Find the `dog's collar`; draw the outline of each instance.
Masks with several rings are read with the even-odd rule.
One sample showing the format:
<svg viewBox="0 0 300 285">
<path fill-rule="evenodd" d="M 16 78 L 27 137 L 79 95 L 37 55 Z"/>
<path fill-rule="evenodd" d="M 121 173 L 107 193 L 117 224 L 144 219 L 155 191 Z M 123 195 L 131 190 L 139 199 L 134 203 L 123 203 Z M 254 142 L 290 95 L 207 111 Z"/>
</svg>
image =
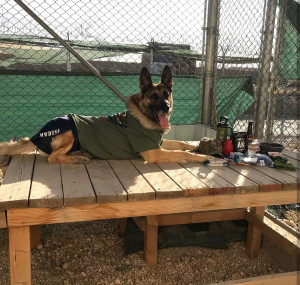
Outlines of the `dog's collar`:
<svg viewBox="0 0 300 285">
<path fill-rule="evenodd" d="M 168 132 L 170 130 L 171 126 L 170 122 L 167 128 L 162 128 L 158 123 L 151 120 L 139 110 L 138 106 L 134 103 L 132 95 L 132 96 L 129 97 L 126 103 L 127 108 L 131 115 L 139 121 L 142 126 L 146 129 L 157 131 L 164 133 Z"/>
</svg>

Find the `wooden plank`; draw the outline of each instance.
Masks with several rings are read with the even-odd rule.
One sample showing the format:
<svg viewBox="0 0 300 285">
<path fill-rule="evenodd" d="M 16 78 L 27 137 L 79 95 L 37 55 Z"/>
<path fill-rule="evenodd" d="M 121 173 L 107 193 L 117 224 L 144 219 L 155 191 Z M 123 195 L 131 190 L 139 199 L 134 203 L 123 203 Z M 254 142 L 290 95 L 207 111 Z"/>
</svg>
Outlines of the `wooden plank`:
<svg viewBox="0 0 300 285">
<path fill-rule="evenodd" d="M 279 229 L 286 231 L 286 234 L 285 234 L 290 240 L 290 242 L 293 238 L 293 236 L 297 238 L 298 236 L 300 239 L 300 233 L 295 229 L 280 219 L 279 219 L 274 215 L 266 211 L 265 213 L 264 220 L 266 220 L 267 218 L 268 223 L 272 223 Z"/>
<path fill-rule="evenodd" d="M 256 183 L 259 184 L 259 191 L 274 191 L 281 190 L 282 188 L 282 183 L 271 177 L 267 176 L 263 173 L 260 172 L 261 167 L 252 168 L 248 166 L 238 166 L 232 165 L 234 166 L 230 166 L 230 168 L 242 175 L 246 177 Z"/>
<path fill-rule="evenodd" d="M 291 175 L 296 178 L 299 178 L 300 172 L 300 153 L 294 152 L 287 150 L 283 150 L 283 157 L 287 158 L 289 162 L 293 164 L 297 169 L 296 171 L 281 170 L 284 172 L 290 175 Z"/>
<path fill-rule="evenodd" d="M 175 214 L 165 215 L 159 215 L 158 220 L 158 225 L 160 226 L 173 225 L 185 224 L 200 223 L 218 221 L 238 220 L 246 218 L 245 217 L 245 209 L 235 209 L 231 210 L 224 210 L 204 212 L 186 213 Z"/>
<path fill-rule="evenodd" d="M 208 222 L 219 221 L 238 220 L 245 219 L 245 209 L 235 209 L 231 210 L 224 210 L 204 212 L 186 213 L 175 214 L 163 215 L 158 215 L 158 226 L 179 225 L 184 224 L 203 223 Z M 132 218 L 141 231 L 144 231 L 146 227 L 146 221 L 145 217 L 136 217 Z"/>
<path fill-rule="evenodd" d="M 283 184 L 282 189 L 285 190 L 299 189 L 300 181 L 294 177 L 278 169 L 271 168 L 267 167 L 261 167 L 260 170 L 260 172 L 264 173 L 266 175 L 275 179 L 281 183 Z"/>
<path fill-rule="evenodd" d="M 48 163 L 47 157 L 46 157 L 37 154 L 36 159 L 35 166 L 32 180 L 32 184 L 30 193 L 29 204 L 30 207 L 58 207 L 63 205 L 63 194 L 61 181 L 60 164 L 52 164 Z"/>
<path fill-rule="evenodd" d="M 270 220 L 264 217 L 264 218 L 261 217 L 251 212 L 246 212 L 245 218 L 249 223 L 253 223 L 255 226 L 257 228 L 264 234 L 278 245 L 281 247 L 292 256 L 296 259 L 299 260 L 300 256 L 300 250 L 299 245 L 297 245 L 298 241 L 296 237 L 295 236 L 291 239 L 286 236 L 287 234 L 290 238 L 291 235 L 288 235 L 287 232 L 274 225 Z"/>
<path fill-rule="evenodd" d="M 147 216 L 146 219 L 146 228 L 144 232 L 144 252 L 146 263 L 150 266 L 156 266 L 157 262 L 157 255 L 158 235 L 158 216 Z"/>
<path fill-rule="evenodd" d="M 10 261 L 10 268 L 11 284 L 24 284 L 28 285 L 31 284 L 31 268 L 30 237 L 30 230 L 29 226 L 24 226 L 20 227 L 13 227 L 9 228 L 9 239 Z"/>
<path fill-rule="evenodd" d="M 2 184 L 0 188 L 0 210 L 3 209 L 15 208 L 24 207 L 28 207 L 28 199 L 30 191 L 32 173 L 34 165 L 35 158 L 35 154 L 31 154 L 29 155 L 22 155 L 14 156 L 11 162 L 7 172 L 3 180 Z"/>
<path fill-rule="evenodd" d="M 235 189 L 235 187 L 229 182 L 225 180 L 217 174 L 207 167 L 198 163 L 186 163 L 181 165 L 184 167 L 195 176 L 200 179 L 200 180 L 210 188 L 209 191 L 210 195 L 227 194 L 233 194 Z"/>
<path fill-rule="evenodd" d="M 260 252 L 261 244 L 262 233 L 260 229 L 257 228 L 255 223 L 251 221 L 248 224 L 247 238 L 246 245 L 246 253 L 249 257 L 250 258 L 254 258 L 258 256 Z M 262 218 L 264 217 L 265 207 L 263 206 L 261 207 L 252 207 L 250 208 L 250 212 L 255 214 L 259 217 Z"/>
<path fill-rule="evenodd" d="M 300 161 L 300 154 L 299 152 L 295 152 L 288 150 L 284 149 L 282 152 L 282 154 L 288 158 L 292 158 L 298 161 Z"/>
<path fill-rule="evenodd" d="M 291 285 L 296 285 L 300 284 L 298 282 L 300 275 L 299 271 L 295 272 L 289 272 L 285 273 L 273 274 L 262 276 L 248 278 L 236 280 L 227 281 L 220 283 L 215 283 L 209 285 L 284 285 L 282 284 Z"/>
<path fill-rule="evenodd" d="M 295 177 L 293 178 L 298 179 L 300 176 L 300 169 L 295 170 L 297 171 L 285 170 L 280 170 L 283 172 L 289 175 Z"/>
<path fill-rule="evenodd" d="M 140 159 L 134 159 L 136 160 L 131 160 L 134 165 L 138 170 L 145 178 L 151 186 L 152 186 L 156 193 L 156 198 L 160 199 L 161 198 L 181 197 L 184 196 L 184 191 L 165 173 L 155 164 L 150 164 L 144 163 L 144 161 Z"/>
<path fill-rule="evenodd" d="M 96 194 L 97 199 L 97 203 L 101 203 L 123 201 L 127 201 L 127 193 L 109 164 L 106 160 L 96 160 L 92 159 L 86 166 L 94 189 Z"/>
<path fill-rule="evenodd" d="M 227 167 L 207 167 L 217 174 L 222 177 L 226 180 L 231 183 L 235 186 L 235 193 L 241 193 L 258 192 L 259 190 L 259 185 L 246 177 L 243 175 L 232 170 L 231 168 Z"/>
<path fill-rule="evenodd" d="M 6 211 L 2 210 L 0 212 L 0 228 L 6 228 L 7 226 L 6 215 Z"/>
<path fill-rule="evenodd" d="M 63 186 L 64 198 L 64 206 L 79 205 L 83 205 L 87 204 L 96 203 L 96 197 L 94 192 L 88 175 L 86 170 L 85 165 L 79 164 L 62 164 L 61 167 L 62 182 Z"/>
<path fill-rule="evenodd" d="M 284 155 L 282 156 L 288 159 L 288 163 L 289 162 L 295 166 L 299 171 L 300 167 L 300 161 L 290 157 L 288 157 Z"/>
<path fill-rule="evenodd" d="M 209 195 L 209 187 L 179 164 L 177 163 L 159 163 L 161 164 L 157 164 L 160 168 L 180 186 L 183 191 L 185 196 L 198 196 Z"/>
<path fill-rule="evenodd" d="M 109 163 L 116 174 L 118 178 L 127 192 L 128 196 L 128 201 L 133 201 L 144 200 L 155 199 L 155 192 L 149 184 L 129 160 L 109 160 Z"/>
<path fill-rule="evenodd" d="M 35 208 L 13 209 L 7 210 L 7 220 L 8 226 L 34 225 L 73 222 L 108 219 L 167 214 L 182 213 L 199 212 L 215 210 L 234 209 L 238 208 L 255 207 L 270 205 L 293 204 L 300 202 L 300 197 L 296 190 L 288 190 L 284 191 L 247 193 L 243 194 L 221 195 L 215 195 L 196 197 L 190 197 L 167 199 L 162 199 L 143 201 L 135 201 L 123 203 L 117 203 L 95 204 L 69 207 L 65 207 L 53 209 L 49 208 Z"/>
</svg>

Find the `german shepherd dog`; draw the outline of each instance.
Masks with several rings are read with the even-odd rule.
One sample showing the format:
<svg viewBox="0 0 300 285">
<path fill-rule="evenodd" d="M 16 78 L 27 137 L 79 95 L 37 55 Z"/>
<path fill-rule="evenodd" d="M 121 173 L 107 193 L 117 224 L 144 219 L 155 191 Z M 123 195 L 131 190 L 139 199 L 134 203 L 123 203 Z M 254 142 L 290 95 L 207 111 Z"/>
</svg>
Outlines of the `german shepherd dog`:
<svg viewBox="0 0 300 285">
<path fill-rule="evenodd" d="M 61 125 L 54 130 L 50 131 L 43 128 L 34 136 L 30 138 L 24 138 L 15 142 L 6 142 L 0 143 L 0 155 L 8 155 L 27 154 L 37 150 L 42 154 L 48 155 L 48 163 L 55 163 L 70 164 L 79 163 L 88 164 L 90 157 L 78 149 L 83 149 L 97 158 L 104 159 L 128 159 L 141 157 L 148 163 L 183 162 L 203 162 L 213 157 L 192 153 L 195 147 L 180 141 L 162 139 L 162 135 L 170 129 L 171 125 L 169 121 L 173 108 L 172 90 L 173 86 L 172 75 L 170 67 L 166 66 L 163 71 L 161 78 L 161 82 L 157 84 L 153 84 L 151 76 L 146 67 L 142 68 L 140 75 L 140 80 L 139 84 L 140 92 L 129 97 L 126 104 L 127 108 L 126 112 L 112 116 L 104 117 L 91 117 L 79 116 L 81 121 L 87 118 L 93 122 L 106 124 L 110 128 L 99 134 L 92 125 L 92 133 L 90 140 L 93 145 L 92 149 L 85 141 L 86 140 L 85 133 L 88 126 L 84 125 L 83 130 L 79 130 L 78 116 L 73 114 L 53 120 Z M 122 131 L 121 140 L 117 142 L 107 143 L 110 134 L 110 130 Z M 131 152 L 118 156 L 118 148 L 124 145 L 128 145 Z M 114 144 L 116 156 L 106 155 L 106 147 L 110 144 Z M 131 130 L 130 120 L 141 129 L 137 132 L 127 136 L 126 132 Z M 148 145 L 148 139 L 154 137 L 158 137 Z M 139 140 L 140 146 L 136 149 L 135 142 Z M 127 112 L 128 121 L 121 119 L 125 117 Z M 49 125 L 52 126 L 52 121 L 49 122 L 45 126 Z M 102 138 L 106 141 L 101 143 Z M 143 137 L 138 137 L 141 133 Z"/>
</svg>

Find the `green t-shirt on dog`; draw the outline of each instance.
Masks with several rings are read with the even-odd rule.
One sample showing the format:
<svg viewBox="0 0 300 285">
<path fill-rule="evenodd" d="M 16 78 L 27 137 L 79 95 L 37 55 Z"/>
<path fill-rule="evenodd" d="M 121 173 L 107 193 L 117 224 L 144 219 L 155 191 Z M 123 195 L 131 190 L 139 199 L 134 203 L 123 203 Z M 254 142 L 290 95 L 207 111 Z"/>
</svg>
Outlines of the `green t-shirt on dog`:
<svg viewBox="0 0 300 285">
<path fill-rule="evenodd" d="M 79 140 L 82 147 L 96 157 L 103 159 L 132 159 L 142 157 L 138 154 L 143 151 L 160 148 L 162 141 L 162 133 L 158 131 L 150 130 L 144 128 L 137 119 L 132 116 L 128 111 L 118 114 L 106 117 L 86 116 L 71 114 L 77 128 Z"/>
</svg>

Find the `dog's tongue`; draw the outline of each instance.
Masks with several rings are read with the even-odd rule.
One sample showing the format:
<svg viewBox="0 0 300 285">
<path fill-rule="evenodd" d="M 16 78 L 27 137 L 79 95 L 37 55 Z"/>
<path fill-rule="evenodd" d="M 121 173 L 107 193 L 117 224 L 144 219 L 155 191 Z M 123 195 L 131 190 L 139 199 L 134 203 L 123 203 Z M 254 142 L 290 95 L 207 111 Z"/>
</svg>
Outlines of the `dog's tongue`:
<svg viewBox="0 0 300 285">
<path fill-rule="evenodd" d="M 167 128 L 169 125 L 169 120 L 167 114 L 161 113 L 163 114 L 158 114 L 159 119 L 161 127 L 163 128 Z"/>
</svg>

